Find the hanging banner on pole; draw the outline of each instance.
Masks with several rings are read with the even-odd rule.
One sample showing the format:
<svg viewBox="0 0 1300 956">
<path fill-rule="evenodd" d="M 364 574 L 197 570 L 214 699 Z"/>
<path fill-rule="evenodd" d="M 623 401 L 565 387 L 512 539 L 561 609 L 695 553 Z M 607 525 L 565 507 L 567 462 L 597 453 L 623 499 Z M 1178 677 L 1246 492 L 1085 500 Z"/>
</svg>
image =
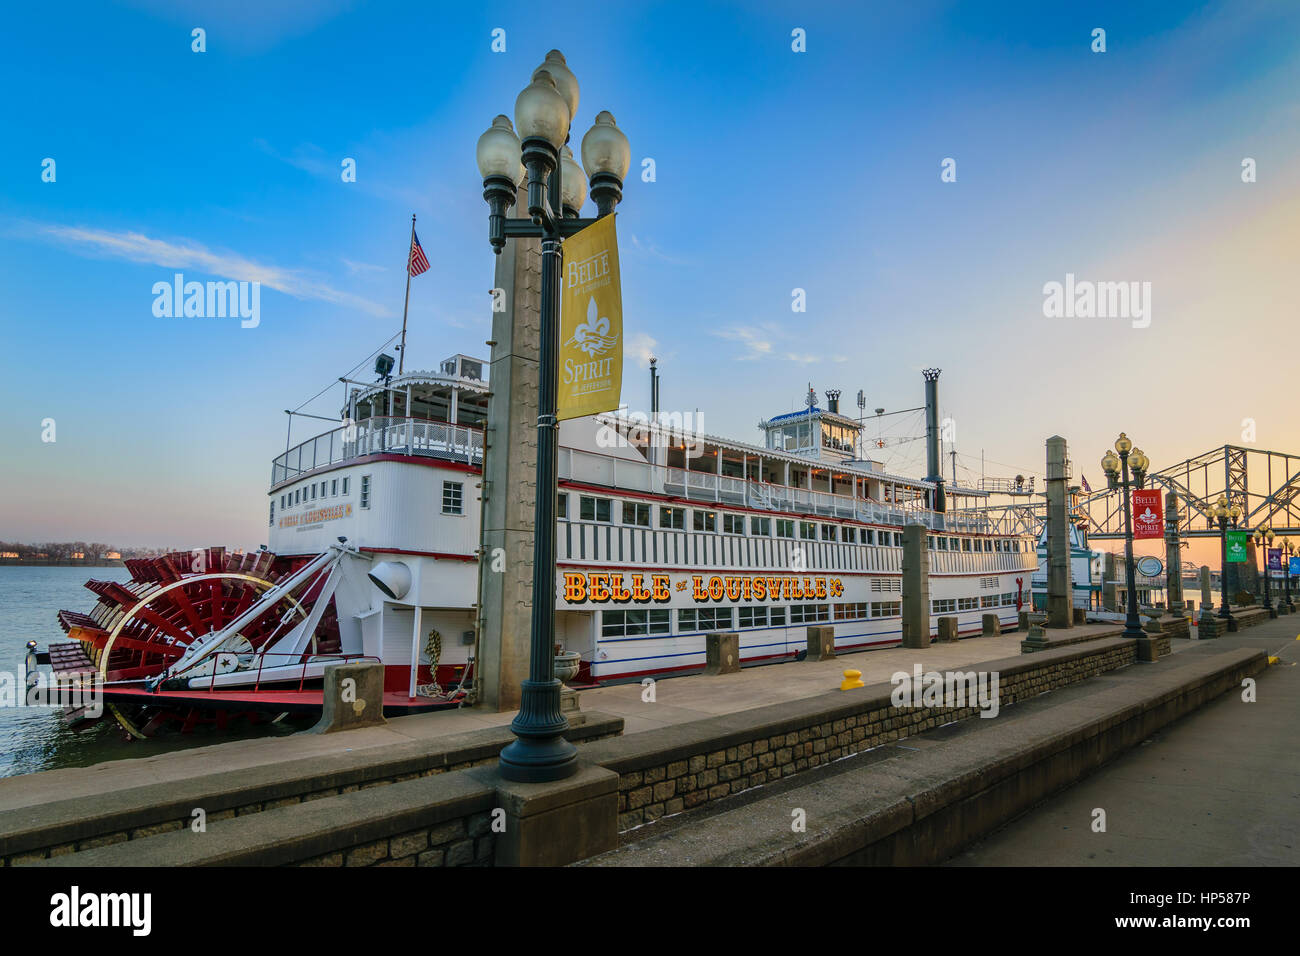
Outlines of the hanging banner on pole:
<svg viewBox="0 0 1300 956">
<path fill-rule="evenodd" d="M 1236 562 L 1243 563 L 1247 560 L 1247 546 L 1249 531 L 1233 531 L 1226 531 L 1226 561 L 1230 563 Z"/>
<path fill-rule="evenodd" d="M 1161 490 L 1136 490 L 1132 492 L 1133 536 L 1136 539 L 1164 537 L 1164 527 Z"/>
<path fill-rule="evenodd" d="M 1267 567 L 1270 572 L 1275 571 L 1281 573 L 1283 569 L 1282 564 L 1282 552 L 1280 548 L 1267 548 Z"/>
<path fill-rule="evenodd" d="M 614 215 L 608 215 L 565 240 L 558 370 L 558 419 L 564 420 L 616 409 L 620 406 L 623 350 L 621 284 Z"/>
<path fill-rule="evenodd" d="M 1300 556 L 1291 556 L 1288 561 L 1289 573 L 1292 577 L 1300 576 Z"/>
</svg>

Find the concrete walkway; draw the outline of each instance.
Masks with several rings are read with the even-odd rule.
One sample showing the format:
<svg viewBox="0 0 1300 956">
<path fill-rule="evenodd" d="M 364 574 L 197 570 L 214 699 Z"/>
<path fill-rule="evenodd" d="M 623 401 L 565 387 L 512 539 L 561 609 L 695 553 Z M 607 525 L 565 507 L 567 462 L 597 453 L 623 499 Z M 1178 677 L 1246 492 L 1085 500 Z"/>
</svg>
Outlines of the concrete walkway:
<svg viewBox="0 0 1300 956">
<path fill-rule="evenodd" d="M 644 701 L 642 684 L 617 685 L 581 691 L 581 709 L 625 718 L 624 734 L 628 734 L 813 696 L 839 687 L 844 669 L 859 669 L 866 684 L 885 682 L 897 671 L 910 672 L 917 661 L 928 670 L 968 669 L 979 663 L 1019 655 L 1023 633 L 1016 632 L 993 637 L 971 637 L 955 643 L 936 643 L 923 650 L 896 648 L 852 653 L 830 661 L 786 663 L 750 668 L 723 678 L 692 676 L 658 680 L 654 687 L 654 701 Z M 231 742 L 84 767 L 59 769 L 0 779 L 0 811 L 159 783 L 309 758 L 394 745 L 510 724 L 515 714 L 464 709 L 397 718 L 380 727 L 323 735 L 304 733 Z M 1112 624 L 1073 628 L 1071 634 L 1114 632 Z"/>
<path fill-rule="evenodd" d="M 1300 617 L 1283 617 L 1219 640 L 1219 646 L 1262 648 L 1280 661 L 1258 679 L 1256 703 L 1243 703 L 1240 692 L 1230 693 L 1162 731 L 1085 780 L 1056 795 L 948 863 L 957 866 L 1197 866 L 1300 865 L 1300 630 Z M 1098 807 L 1106 811 L 1106 832 L 1092 832 L 1093 811 Z M 1180 642 L 1185 648 L 1201 642 Z"/>
</svg>

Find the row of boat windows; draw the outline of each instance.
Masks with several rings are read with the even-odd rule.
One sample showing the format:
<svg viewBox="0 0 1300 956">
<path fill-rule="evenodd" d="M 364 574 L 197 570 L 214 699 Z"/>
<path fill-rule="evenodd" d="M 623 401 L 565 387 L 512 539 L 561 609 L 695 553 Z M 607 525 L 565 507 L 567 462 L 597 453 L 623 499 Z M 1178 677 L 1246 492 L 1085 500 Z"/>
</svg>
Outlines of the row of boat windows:
<svg viewBox="0 0 1300 956">
<path fill-rule="evenodd" d="M 280 495 L 280 506 L 282 510 L 298 504 L 315 500 L 349 494 L 350 490 L 350 477 L 328 479 L 310 483 Z M 362 495 L 366 502 L 361 507 L 369 507 L 370 476 L 362 476 Z"/>
<path fill-rule="evenodd" d="M 781 606 L 761 606 L 686 608 L 677 610 L 677 633 L 684 633 L 822 623 L 833 621 L 842 622 L 901 616 L 901 601 L 883 601 Z M 671 609 L 627 609 L 602 611 L 601 632 L 603 638 L 669 635 L 673 633 Z M 933 614 L 1011 606 L 1016 601 L 1014 592 L 997 595 L 931 601 Z"/>
<path fill-rule="evenodd" d="M 750 515 L 747 532 L 751 536 L 824 541 L 902 547 L 903 533 L 802 520 Z M 708 509 L 658 505 L 658 529 L 686 530 L 690 511 L 690 527 L 697 532 L 718 532 L 735 535 L 746 535 L 746 516 Z M 1000 539 L 937 535 L 928 535 L 928 548 L 933 551 L 990 552 L 1010 552 L 1028 550 L 1028 542 L 1022 539 Z M 577 520 L 613 524 L 614 500 L 595 496 L 579 495 Z M 621 525 L 650 528 L 652 506 L 645 502 L 622 501 L 621 506 Z M 559 493 L 557 503 L 558 518 L 570 520 L 568 493 Z"/>
<path fill-rule="evenodd" d="M 322 499 L 348 495 L 350 491 L 350 476 L 313 482 L 280 495 L 280 506 L 282 510 L 302 503 Z M 464 515 L 464 491 L 463 482 L 444 481 L 442 485 L 441 512 L 448 515 Z M 372 499 L 372 475 L 362 475 L 360 479 L 359 507 L 366 510 L 370 507 Z M 272 501 L 271 519 L 274 524 L 274 501 Z"/>
</svg>

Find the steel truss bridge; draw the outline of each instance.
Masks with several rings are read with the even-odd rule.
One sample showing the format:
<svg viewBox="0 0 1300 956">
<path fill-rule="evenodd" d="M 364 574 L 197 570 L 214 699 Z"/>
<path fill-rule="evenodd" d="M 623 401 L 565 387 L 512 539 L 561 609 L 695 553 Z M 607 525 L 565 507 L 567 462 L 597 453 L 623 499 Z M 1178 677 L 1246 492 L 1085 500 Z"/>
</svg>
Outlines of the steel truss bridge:
<svg viewBox="0 0 1300 956">
<path fill-rule="evenodd" d="M 1181 516 L 1179 531 L 1181 537 L 1218 537 L 1219 531 L 1210 511 L 1221 495 L 1240 507 L 1242 515 L 1238 527 L 1252 531 L 1268 524 L 1280 535 L 1300 533 L 1300 455 L 1235 445 L 1224 445 L 1149 474 L 1145 486 L 1178 493 Z M 1118 490 L 1103 489 L 1087 494 L 1072 487 L 1072 519 L 1086 525 L 1090 539 L 1122 539 L 1124 535 L 1123 499 Z M 1041 494 L 1036 502 L 962 510 L 961 514 L 982 515 L 993 534 L 1040 534 L 1047 508 Z"/>
</svg>

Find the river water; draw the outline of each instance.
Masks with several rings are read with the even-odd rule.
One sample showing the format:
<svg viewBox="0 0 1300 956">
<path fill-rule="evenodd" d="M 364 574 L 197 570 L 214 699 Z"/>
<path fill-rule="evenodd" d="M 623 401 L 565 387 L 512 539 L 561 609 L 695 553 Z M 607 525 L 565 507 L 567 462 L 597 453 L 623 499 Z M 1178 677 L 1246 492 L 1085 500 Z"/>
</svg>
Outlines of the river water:
<svg viewBox="0 0 1300 956">
<path fill-rule="evenodd" d="M 57 611 L 64 609 L 89 613 L 98 598 L 83 586 L 88 579 L 127 581 L 130 576 L 124 567 L 6 567 L 0 567 L 0 680 L 18 692 L 0 696 L 0 777 L 56 768 L 89 765 L 109 760 L 150 756 L 165 751 L 212 744 L 218 741 L 292 732 L 281 725 L 264 725 L 239 733 L 178 735 L 140 741 L 129 740 L 110 716 L 84 731 L 74 732 L 65 726 L 57 709 L 23 706 L 25 642 L 35 640 L 41 650 L 65 637 L 57 622 Z"/>
</svg>

